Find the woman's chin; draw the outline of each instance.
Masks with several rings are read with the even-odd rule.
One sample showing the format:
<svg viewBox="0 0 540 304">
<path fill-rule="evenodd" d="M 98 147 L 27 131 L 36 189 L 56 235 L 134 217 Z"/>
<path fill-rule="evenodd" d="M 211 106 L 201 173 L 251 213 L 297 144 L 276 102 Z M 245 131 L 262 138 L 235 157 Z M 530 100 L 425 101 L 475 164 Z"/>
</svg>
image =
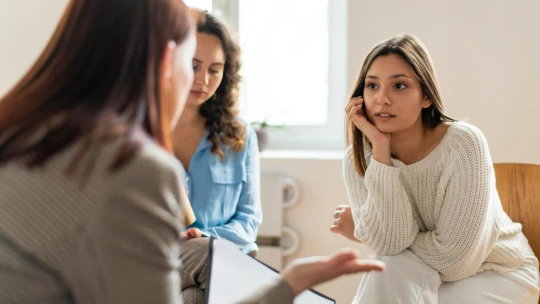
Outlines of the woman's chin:
<svg viewBox="0 0 540 304">
<path fill-rule="evenodd" d="M 379 123 L 378 124 L 376 123 L 375 125 L 379 131 L 383 132 L 381 133 L 386 133 L 390 134 L 395 132 L 398 131 L 395 127 L 387 124 Z"/>
<path fill-rule="evenodd" d="M 203 98 L 199 98 L 194 96 L 190 94 L 187 99 L 185 105 L 186 109 L 187 108 L 195 109 L 200 107 L 205 101 Z"/>
<path fill-rule="evenodd" d="M 188 101 L 187 103 L 186 101 L 185 108 L 190 109 L 198 109 L 200 106 L 202 104 L 194 101 Z"/>
</svg>

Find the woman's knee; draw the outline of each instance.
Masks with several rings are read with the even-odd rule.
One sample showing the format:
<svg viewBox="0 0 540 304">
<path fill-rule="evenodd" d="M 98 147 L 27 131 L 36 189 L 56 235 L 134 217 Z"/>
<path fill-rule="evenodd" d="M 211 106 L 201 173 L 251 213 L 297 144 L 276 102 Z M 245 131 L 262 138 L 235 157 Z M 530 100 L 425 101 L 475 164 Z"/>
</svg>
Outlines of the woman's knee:
<svg viewBox="0 0 540 304">
<path fill-rule="evenodd" d="M 203 259 L 207 257 L 209 252 L 209 242 L 210 238 L 197 238 L 191 239 L 186 241 L 182 243 L 180 253 L 180 258 L 183 260 L 193 258 L 199 259 Z"/>
<path fill-rule="evenodd" d="M 407 249 L 396 255 L 390 256 L 377 256 L 376 259 L 384 262 L 389 269 L 392 265 L 400 266 L 407 265 L 414 265 L 417 267 L 433 269 L 426 264 L 426 263 L 410 250 Z"/>
<path fill-rule="evenodd" d="M 202 289 L 206 288 L 208 260 L 209 250 L 209 238 L 198 238 L 189 240 L 183 243 L 181 249 L 180 260 L 182 261 L 181 278 L 182 290 L 194 286 Z"/>
<path fill-rule="evenodd" d="M 428 265 L 414 253 L 407 249 L 397 255 L 391 256 L 377 256 L 376 259 L 383 261 L 386 265 L 385 275 L 391 274 L 395 276 L 413 278 L 419 279 L 420 281 L 429 280 L 439 281 L 440 277 L 437 271 Z"/>
</svg>

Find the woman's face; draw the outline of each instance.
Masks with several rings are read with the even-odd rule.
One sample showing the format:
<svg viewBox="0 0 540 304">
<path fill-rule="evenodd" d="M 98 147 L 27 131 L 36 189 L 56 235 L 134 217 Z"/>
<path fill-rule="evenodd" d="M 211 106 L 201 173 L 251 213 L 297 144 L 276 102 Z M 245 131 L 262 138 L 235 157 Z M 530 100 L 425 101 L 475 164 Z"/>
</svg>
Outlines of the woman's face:
<svg viewBox="0 0 540 304">
<path fill-rule="evenodd" d="M 167 112 L 170 112 L 171 116 L 171 127 L 175 126 L 184 108 L 189 93 L 189 89 L 193 82 L 193 70 L 191 66 L 191 61 L 194 55 L 196 47 L 196 40 L 194 31 L 191 31 L 186 38 L 183 43 L 174 48 L 173 45 L 171 53 L 165 56 L 163 73 L 171 75 L 162 75 L 166 86 L 170 86 L 170 96 L 166 96 L 164 102 L 169 103 L 163 105 Z M 173 58 L 166 58 L 169 56 Z"/>
<path fill-rule="evenodd" d="M 368 118 L 381 132 L 388 133 L 397 133 L 408 129 L 418 123 L 422 124 L 421 115 L 422 109 L 431 106 L 431 101 L 424 96 L 419 82 L 414 72 L 407 62 L 400 57 L 392 54 L 393 55 L 380 56 L 374 60 L 366 74 L 364 92 L 364 100 Z"/>
<path fill-rule="evenodd" d="M 225 55 L 221 41 L 217 36 L 203 33 L 197 33 L 197 48 L 192 63 L 194 78 L 193 84 L 187 100 L 186 107 L 198 108 L 203 103 L 212 97 L 221 83 L 224 74 L 225 60 Z"/>
</svg>

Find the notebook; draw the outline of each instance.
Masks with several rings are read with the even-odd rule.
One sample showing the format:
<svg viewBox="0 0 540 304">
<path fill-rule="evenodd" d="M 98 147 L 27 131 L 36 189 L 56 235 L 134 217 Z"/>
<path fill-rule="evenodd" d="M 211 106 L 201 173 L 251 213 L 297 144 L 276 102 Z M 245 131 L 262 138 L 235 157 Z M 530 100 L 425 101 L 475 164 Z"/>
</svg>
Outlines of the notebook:
<svg viewBox="0 0 540 304">
<path fill-rule="evenodd" d="M 265 287 L 279 277 L 279 273 L 274 269 L 239 250 L 236 246 L 228 241 L 211 237 L 210 243 L 208 277 L 207 279 L 206 300 L 206 304 L 223 304 L 236 303 L 252 293 L 255 290 Z M 294 303 L 297 304 L 326 304 L 335 303 L 334 300 L 319 293 L 313 290 L 307 290 L 296 297 Z"/>
</svg>

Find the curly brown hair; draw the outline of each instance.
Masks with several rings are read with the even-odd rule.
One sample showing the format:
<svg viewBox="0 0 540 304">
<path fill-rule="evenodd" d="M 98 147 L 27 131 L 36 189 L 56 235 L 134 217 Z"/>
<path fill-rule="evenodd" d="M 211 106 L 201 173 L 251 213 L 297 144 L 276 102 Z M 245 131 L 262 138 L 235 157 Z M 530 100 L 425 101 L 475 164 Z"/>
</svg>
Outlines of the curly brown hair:
<svg viewBox="0 0 540 304">
<path fill-rule="evenodd" d="M 237 120 L 238 110 L 237 106 L 240 78 L 239 71 L 241 66 L 240 59 L 240 49 L 238 45 L 232 38 L 227 26 L 220 20 L 206 11 L 191 9 L 197 25 L 197 32 L 213 35 L 220 39 L 225 56 L 225 62 L 222 81 L 213 96 L 202 104 L 199 111 L 201 116 L 205 118 L 206 122 L 205 125 L 209 133 L 208 138 L 212 143 L 212 152 L 223 158 L 225 153 L 219 148 L 220 142 L 229 146 L 234 151 L 239 151 L 244 148 L 246 133 L 246 128 L 241 122 Z"/>
</svg>

